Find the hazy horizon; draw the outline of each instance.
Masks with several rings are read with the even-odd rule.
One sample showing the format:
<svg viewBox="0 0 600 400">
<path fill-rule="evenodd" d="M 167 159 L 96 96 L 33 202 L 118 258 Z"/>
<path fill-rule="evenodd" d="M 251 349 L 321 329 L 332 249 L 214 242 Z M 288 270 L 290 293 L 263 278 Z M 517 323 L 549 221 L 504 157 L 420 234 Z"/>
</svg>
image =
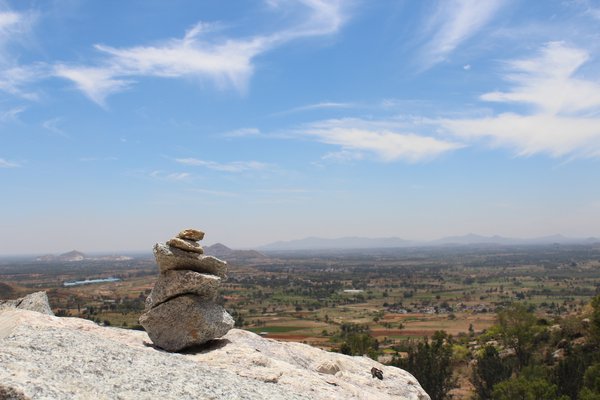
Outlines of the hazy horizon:
<svg viewBox="0 0 600 400">
<path fill-rule="evenodd" d="M 292 243 L 312 239 L 327 241 L 339 241 L 345 239 L 387 240 L 394 239 L 407 242 L 401 246 L 385 245 L 390 248 L 412 247 L 445 246 L 445 243 L 451 243 L 448 239 L 467 238 L 472 235 L 484 238 L 495 238 L 522 241 L 524 243 L 509 243 L 509 245 L 543 245 L 552 244 L 553 240 L 538 241 L 542 239 L 554 239 L 557 235 L 567 242 L 573 241 L 582 243 L 590 239 L 600 239 L 594 236 L 580 237 L 575 237 L 558 234 L 530 237 L 510 237 L 499 235 L 479 235 L 471 232 L 461 235 L 452 235 L 427 239 L 418 239 L 404 238 L 395 236 L 379 237 L 349 236 L 326 237 L 318 236 L 310 236 L 262 243 L 252 246 L 238 246 L 222 241 L 210 241 L 204 240 L 201 244 L 206 247 L 218 244 L 222 244 L 234 250 L 281 251 L 275 248 L 271 249 L 267 247 L 281 243 Z M 88 256 L 151 254 L 154 243 L 143 248 L 126 248 L 128 247 L 110 249 L 96 248 L 85 248 L 67 247 L 53 250 L 15 253 L 0 253 L 0 257 L 18 257 L 52 255 L 58 255 L 78 250 Z M 368 243 L 363 247 L 347 247 L 360 250 L 377 248 Z M 335 249 L 338 247 L 315 247 L 310 250 Z M 283 248 L 284 251 L 290 250 L 295 251 L 303 250 L 303 248 Z M 465 245 L 476 245 L 480 242 L 471 242 L 459 243 Z M 154 241 L 163 243 L 166 239 Z M 529 242 L 539 240 L 535 243 Z"/>
<path fill-rule="evenodd" d="M 600 4 L 588 0 L 535 2 L 491 0 L 387 1 L 265 0 L 236 4 L 236 8 L 217 2 L 93 2 L 12 0 L 0 2 L 0 255 L 58 253 L 76 249 L 86 252 L 142 251 L 190 226 L 206 231 L 206 244 L 221 242 L 235 248 L 252 248 L 272 242 L 310 237 L 395 237 L 420 241 L 467 234 L 529 238 L 558 234 L 579 238 L 600 236 L 600 28 Z"/>
</svg>

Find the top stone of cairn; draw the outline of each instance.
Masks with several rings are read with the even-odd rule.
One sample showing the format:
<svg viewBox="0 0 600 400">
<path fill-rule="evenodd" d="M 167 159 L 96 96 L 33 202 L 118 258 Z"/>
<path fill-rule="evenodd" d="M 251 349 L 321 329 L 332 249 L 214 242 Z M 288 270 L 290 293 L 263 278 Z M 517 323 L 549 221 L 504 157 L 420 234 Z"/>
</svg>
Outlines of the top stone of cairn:
<svg viewBox="0 0 600 400">
<path fill-rule="evenodd" d="M 194 229 L 185 229 L 180 232 L 177 236 L 177 237 L 181 239 L 185 239 L 195 241 L 199 241 L 203 239 L 205 234 L 204 232 Z"/>
</svg>

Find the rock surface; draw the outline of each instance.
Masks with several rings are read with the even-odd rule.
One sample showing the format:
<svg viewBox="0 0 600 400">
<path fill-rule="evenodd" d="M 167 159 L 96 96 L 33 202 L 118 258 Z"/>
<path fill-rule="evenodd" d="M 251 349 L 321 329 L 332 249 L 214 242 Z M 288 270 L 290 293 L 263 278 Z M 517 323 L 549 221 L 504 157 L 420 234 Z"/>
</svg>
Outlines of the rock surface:
<svg viewBox="0 0 600 400">
<path fill-rule="evenodd" d="M 312 400 L 349 399 L 371 399 L 375 400 L 404 399 L 425 400 L 429 398 L 412 375 L 400 369 L 384 366 L 365 357 L 352 357 L 323 351 L 303 344 L 278 342 L 263 338 L 250 332 L 234 329 L 230 331 L 221 339 L 210 342 L 210 346 L 183 354 L 163 352 L 147 345 L 148 337 L 144 332 L 97 326 L 91 321 L 74 318 L 60 318 L 24 310 L 13 309 L 0 311 L 0 381 L 4 387 L 33 399 L 246 399 L 308 399 Z M 340 370 L 334 375 L 319 373 L 314 369 L 330 360 Z M 384 375 L 384 380 L 372 379 L 370 371 L 372 366 L 381 369 Z"/>
<path fill-rule="evenodd" d="M 223 307 L 194 295 L 183 295 L 161 304 L 147 311 L 140 317 L 139 322 L 146 330 L 153 343 L 166 351 L 178 351 L 188 347 L 205 343 L 209 340 L 223 336 L 234 326 L 234 320 Z"/>
<path fill-rule="evenodd" d="M 168 270 L 157 281 L 149 296 L 146 299 L 146 311 L 168 300 L 183 294 L 195 294 L 208 300 L 214 301 L 217 295 L 220 284 L 221 278 L 213 275 L 203 274 L 194 271 L 176 270 Z"/>
<path fill-rule="evenodd" d="M 154 247 L 154 254 L 158 264 L 160 272 L 163 273 L 169 270 L 190 270 L 203 273 L 207 273 L 216 275 L 222 278 L 226 278 L 227 263 L 212 256 L 206 256 L 181 250 L 162 243 L 157 243 Z"/>
<path fill-rule="evenodd" d="M 36 292 L 15 300 L 0 300 L 0 310 L 5 309 L 15 308 L 34 311 L 49 315 L 54 315 L 49 305 L 48 298 L 45 292 L 41 291 L 40 292 Z"/>
</svg>

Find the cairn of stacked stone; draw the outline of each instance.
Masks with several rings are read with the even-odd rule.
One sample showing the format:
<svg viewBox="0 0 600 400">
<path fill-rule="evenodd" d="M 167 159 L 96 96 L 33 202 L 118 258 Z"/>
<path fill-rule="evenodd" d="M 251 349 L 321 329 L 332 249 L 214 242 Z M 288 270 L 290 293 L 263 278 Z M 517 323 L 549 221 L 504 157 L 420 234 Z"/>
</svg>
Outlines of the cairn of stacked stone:
<svg viewBox="0 0 600 400">
<path fill-rule="evenodd" d="M 227 263 L 215 257 L 203 255 L 203 250 L 198 242 L 204 238 L 204 233 L 194 229 L 186 229 L 165 243 L 156 243 L 153 250 L 159 269 L 159 277 L 152 291 L 146 300 L 146 308 L 139 321 L 155 345 L 167 351 L 178 351 L 188 347 L 201 344 L 224 335 L 234 326 L 234 320 L 222 306 L 215 303 L 221 281 L 226 279 Z"/>
</svg>

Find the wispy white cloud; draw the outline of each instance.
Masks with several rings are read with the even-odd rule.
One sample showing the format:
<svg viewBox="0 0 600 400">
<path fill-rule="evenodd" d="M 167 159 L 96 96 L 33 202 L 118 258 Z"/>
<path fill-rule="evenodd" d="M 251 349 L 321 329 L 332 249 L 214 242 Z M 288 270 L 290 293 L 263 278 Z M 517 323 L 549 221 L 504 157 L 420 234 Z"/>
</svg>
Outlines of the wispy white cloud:
<svg viewBox="0 0 600 400">
<path fill-rule="evenodd" d="M 0 158 L 0 168 L 15 168 L 20 167 L 20 164 L 13 162 L 7 160 L 3 158 Z"/>
<path fill-rule="evenodd" d="M 220 197 L 237 197 L 240 195 L 237 193 L 233 192 L 223 191 L 204 189 L 192 189 L 193 192 Z"/>
<path fill-rule="evenodd" d="M 307 189 L 301 188 L 275 188 L 271 189 L 260 189 L 256 191 L 260 193 L 279 194 L 304 194 L 309 193 L 312 191 Z"/>
<path fill-rule="evenodd" d="M 19 65 L 18 59 L 13 50 L 14 45 L 19 44 L 23 45 L 27 43 L 33 26 L 37 17 L 36 13 L 32 11 L 24 12 L 19 12 L 13 11 L 5 7 L 0 2 L 0 90 L 15 96 L 31 100 L 37 100 L 39 96 L 37 92 L 26 89 L 27 85 L 46 76 L 47 71 L 44 64 L 40 63 L 29 65 Z"/>
<path fill-rule="evenodd" d="M 424 67 L 428 68 L 446 59 L 454 50 L 480 30 L 491 21 L 494 15 L 506 1 L 502 0 L 439 0 L 436 8 L 426 25 L 427 32 L 431 37 L 426 44 L 423 50 L 423 57 Z"/>
<path fill-rule="evenodd" d="M 29 34 L 30 30 L 36 19 L 36 14 L 33 12 L 16 12 L 0 5 L 0 63 L 10 62 L 7 48 L 11 43 L 18 42 L 24 39 L 25 36 Z"/>
<path fill-rule="evenodd" d="M 54 118 L 52 118 L 42 122 L 42 127 L 47 130 L 61 136 L 66 136 L 66 134 L 59 126 L 62 121 L 62 118 L 58 117 Z"/>
<path fill-rule="evenodd" d="M 227 137 L 240 137 L 257 136 L 261 135 L 260 129 L 256 128 L 240 128 L 234 130 L 223 133 L 222 136 Z"/>
<path fill-rule="evenodd" d="M 80 157 L 79 160 L 81 162 L 87 162 L 106 161 L 114 161 L 118 160 L 118 158 L 113 156 L 108 156 L 104 157 Z"/>
<path fill-rule="evenodd" d="M 344 20 L 342 1 L 298 0 L 294 2 L 272 2 L 273 6 L 282 7 L 299 3 L 304 5 L 304 20 L 290 28 L 267 35 L 260 35 L 251 37 L 216 39 L 210 37 L 211 26 L 201 22 L 189 29 L 181 39 L 170 39 L 160 44 L 122 48 L 117 48 L 105 45 L 96 45 L 95 49 L 107 56 L 100 65 L 93 66 L 71 65 L 64 64 L 56 66 L 54 75 L 73 81 L 79 90 L 92 100 L 100 105 L 105 105 L 105 100 L 109 95 L 125 90 L 132 84 L 131 79 L 137 77 L 183 78 L 211 81 L 222 89 L 231 87 L 242 92 L 246 89 L 248 82 L 254 71 L 253 59 L 258 55 L 297 38 L 333 34 L 340 28 Z"/>
<path fill-rule="evenodd" d="M 582 49 L 570 47 L 561 42 L 551 42 L 544 46 L 537 57 L 512 61 L 506 63 L 510 73 L 505 76 L 507 80 L 514 83 L 514 87 L 508 92 L 497 91 L 484 94 L 481 98 L 487 101 L 514 103 L 526 103 L 532 105 L 540 111 L 550 113 L 570 113 L 586 111 L 600 106 L 600 83 L 573 77 L 574 73 L 590 58 L 588 52 Z"/>
<path fill-rule="evenodd" d="M 340 151 L 330 152 L 325 154 L 320 158 L 324 161 L 329 161 L 342 163 L 365 159 L 364 158 L 364 154 L 359 151 L 342 150 Z"/>
<path fill-rule="evenodd" d="M 39 93 L 29 88 L 30 84 L 48 76 L 48 68 L 43 64 L 36 64 L 34 65 L 24 66 L 18 65 L 4 66 L 4 68 L 0 68 L 0 91 L 3 91 L 15 96 L 34 101 L 39 99 Z"/>
<path fill-rule="evenodd" d="M 441 125 L 460 138 L 473 140 L 478 139 L 489 139 L 493 147 L 506 147 L 512 149 L 520 156 L 528 156 L 540 153 L 545 153 L 555 157 L 569 155 L 600 156 L 600 118 L 567 117 L 549 114 L 521 115 L 510 113 L 504 113 L 497 116 L 485 118 L 454 120 L 442 120 Z"/>
<path fill-rule="evenodd" d="M 600 7 L 591 7 L 587 9 L 587 13 L 595 19 L 599 21 L 600 21 Z"/>
<path fill-rule="evenodd" d="M 0 123 L 10 122 L 18 120 L 18 115 L 24 111 L 25 111 L 25 107 L 14 107 L 5 111 L 0 111 Z"/>
<path fill-rule="evenodd" d="M 343 151 L 339 155 L 359 157 L 357 153 L 367 152 L 373 154 L 379 159 L 386 162 L 401 160 L 412 162 L 417 162 L 433 158 L 447 152 L 464 147 L 460 143 L 452 142 L 435 138 L 430 136 L 424 136 L 404 131 L 403 125 L 395 121 L 369 121 L 351 118 L 322 121 L 310 124 L 299 131 L 303 134 L 312 137 L 323 143 L 340 146 Z"/>
<path fill-rule="evenodd" d="M 206 168 L 217 171 L 235 173 L 267 169 L 271 165 L 256 161 L 237 161 L 226 163 L 222 163 L 192 158 L 179 158 L 174 160 L 178 163 L 189 166 L 197 166 Z"/>
<path fill-rule="evenodd" d="M 589 54 L 584 50 L 568 46 L 559 42 L 553 42 L 545 45 L 535 57 L 511 61 L 506 63 L 508 70 L 504 78 L 513 85 L 508 91 L 497 91 L 484 94 L 480 99 L 492 102 L 525 104 L 530 106 L 531 112 L 508 112 L 482 118 L 448 119 L 440 121 L 441 126 L 458 137 L 471 140 L 488 139 L 493 146 L 507 147 L 514 150 L 517 155 L 526 156 L 541 153 L 549 154 L 554 157 L 571 156 L 596 157 L 600 156 L 600 88 L 599 82 L 587 80 L 574 76 L 576 72 L 589 58 Z"/>
<path fill-rule="evenodd" d="M 289 28 L 271 35 L 273 41 L 283 42 L 302 37 L 319 36 L 332 34 L 337 32 L 348 18 L 348 13 L 347 8 L 353 2 L 349 0 L 269 0 L 268 4 L 277 9 L 283 9 L 302 16 L 302 20 L 294 24 Z"/>
<path fill-rule="evenodd" d="M 159 170 L 155 170 L 155 171 L 150 172 L 149 176 L 157 179 L 164 180 L 177 181 L 181 181 L 189 179 L 192 175 L 189 173 L 185 172 L 167 173 L 163 171 Z"/>
<path fill-rule="evenodd" d="M 320 102 L 318 103 L 310 104 L 293 108 L 291 109 L 275 113 L 272 115 L 283 115 L 295 113 L 300 112 L 317 110 L 332 109 L 344 109 L 356 107 L 356 104 L 347 102 Z"/>
<path fill-rule="evenodd" d="M 86 96 L 99 105 L 104 107 L 106 97 L 110 95 L 121 91 L 128 87 L 130 82 L 126 80 L 116 78 L 118 69 L 113 66 L 105 67 L 93 67 L 71 66 L 60 64 L 54 67 L 54 76 L 61 77 L 73 81 L 78 89 L 82 91 Z"/>
<path fill-rule="evenodd" d="M 599 21 L 600 21 L 600 6 L 592 0 L 574 0 L 569 3 L 574 5 L 583 11 L 583 14 L 587 15 Z"/>
</svg>

